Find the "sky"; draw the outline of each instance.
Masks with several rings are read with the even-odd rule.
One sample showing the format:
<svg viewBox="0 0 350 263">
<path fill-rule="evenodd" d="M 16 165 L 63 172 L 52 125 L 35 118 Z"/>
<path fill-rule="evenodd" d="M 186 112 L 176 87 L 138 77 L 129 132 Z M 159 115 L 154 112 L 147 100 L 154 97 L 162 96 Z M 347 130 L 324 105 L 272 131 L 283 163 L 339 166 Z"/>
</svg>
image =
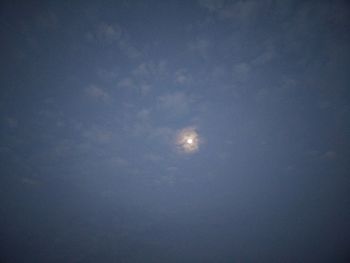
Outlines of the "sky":
<svg viewBox="0 0 350 263">
<path fill-rule="evenodd" d="M 65 262 L 69 263 L 110 262 L 216 262 L 350 262 L 350 93 L 350 4 L 346 1 L 251 0 L 97 1 L 5 1 L 0 6 L 0 262 Z"/>
</svg>

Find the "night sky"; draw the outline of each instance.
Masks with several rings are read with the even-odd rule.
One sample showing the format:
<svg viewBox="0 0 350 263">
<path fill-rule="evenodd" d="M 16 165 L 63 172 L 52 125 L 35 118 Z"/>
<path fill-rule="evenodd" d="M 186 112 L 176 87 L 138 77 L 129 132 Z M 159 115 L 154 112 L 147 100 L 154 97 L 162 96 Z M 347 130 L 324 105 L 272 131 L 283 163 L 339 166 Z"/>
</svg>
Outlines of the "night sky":
<svg viewBox="0 0 350 263">
<path fill-rule="evenodd" d="M 307 262 L 350 262 L 350 132 L 350 3 L 346 1 L 238 0 L 142 0 L 123 1 L 0 1 L 0 263 L 56 263 L 135 262 L 156 263 Z"/>
</svg>

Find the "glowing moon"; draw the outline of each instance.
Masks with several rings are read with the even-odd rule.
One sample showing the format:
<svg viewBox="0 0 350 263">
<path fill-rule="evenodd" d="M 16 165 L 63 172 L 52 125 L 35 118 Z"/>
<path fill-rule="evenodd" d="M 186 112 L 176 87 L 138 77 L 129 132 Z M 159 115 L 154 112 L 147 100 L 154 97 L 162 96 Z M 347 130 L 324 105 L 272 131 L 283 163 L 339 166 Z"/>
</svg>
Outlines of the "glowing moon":
<svg viewBox="0 0 350 263">
<path fill-rule="evenodd" d="M 176 146 L 177 144 L 179 150 L 185 153 L 193 153 L 197 151 L 198 151 L 200 142 L 199 136 L 197 132 L 195 127 L 188 127 L 181 130 L 177 133 L 176 140 Z"/>
</svg>

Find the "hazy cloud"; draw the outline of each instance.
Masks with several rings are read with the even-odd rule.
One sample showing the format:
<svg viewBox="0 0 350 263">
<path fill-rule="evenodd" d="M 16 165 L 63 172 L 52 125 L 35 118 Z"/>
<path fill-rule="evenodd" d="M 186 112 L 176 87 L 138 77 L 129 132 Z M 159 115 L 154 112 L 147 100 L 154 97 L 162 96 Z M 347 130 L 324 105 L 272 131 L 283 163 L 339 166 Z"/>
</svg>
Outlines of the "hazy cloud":
<svg viewBox="0 0 350 263">
<path fill-rule="evenodd" d="M 104 102 L 107 102 L 111 100 L 111 96 L 104 90 L 103 89 L 98 87 L 94 85 L 92 85 L 85 89 L 87 95 L 95 99 L 100 100 Z"/>
<path fill-rule="evenodd" d="M 135 84 L 132 78 L 126 77 L 119 81 L 117 85 L 119 86 L 117 87 L 126 88 L 131 88 L 135 87 Z"/>
<path fill-rule="evenodd" d="M 88 32 L 86 35 L 88 41 L 104 43 L 109 45 L 116 44 L 121 52 L 129 58 L 133 59 L 137 58 L 141 56 L 141 52 L 131 43 L 130 38 L 125 29 L 123 29 L 119 24 L 113 23 L 115 24 L 109 24 L 104 22 L 100 22 L 93 31 Z"/>
<path fill-rule="evenodd" d="M 142 79 L 158 79 L 162 77 L 167 73 L 166 68 L 167 64 L 166 61 L 162 60 L 157 62 L 152 61 L 144 62 L 141 63 L 133 70 L 132 75 L 136 77 Z"/>
<path fill-rule="evenodd" d="M 191 41 L 188 45 L 189 50 L 196 54 L 198 54 L 202 56 L 202 57 L 206 57 L 208 56 L 208 52 L 210 47 L 210 41 L 206 39 L 196 39 L 198 40 Z"/>
<path fill-rule="evenodd" d="M 110 142 L 111 142 L 113 133 L 110 131 L 100 127 L 93 127 L 84 131 L 83 132 L 83 137 L 85 137 L 89 142 L 101 144 L 106 144 Z"/>
<path fill-rule="evenodd" d="M 144 155 L 144 158 L 149 161 L 154 162 L 158 162 L 163 160 L 163 157 L 159 155 L 151 153 L 148 153 Z"/>
<path fill-rule="evenodd" d="M 43 14 L 39 16 L 38 15 L 37 22 L 41 28 L 51 30 L 57 28 L 59 24 L 59 20 L 56 14 L 52 12 L 49 11 L 49 12 Z"/>
<path fill-rule="evenodd" d="M 10 128 L 17 128 L 18 126 L 18 120 L 12 117 L 6 117 L 4 120 L 6 125 Z"/>
<path fill-rule="evenodd" d="M 102 22 L 101 23 L 97 25 L 94 31 L 88 33 L 87 36 L 88 40 L 93 41 L 104 41 L 108 43 L 111 43 L 116 41 L 120 39 L 122 34 L 122 30 L 120 26 L 117 24 L 113 24 L 113 25 Z"/>
<path fill-rule="evenodd" d="M 276 56 L 277 55 L 275 50 L 271 48 L 267 50 L 266 50 L 255 58 L 252 62 L 253 65 L 256 66 L 261 66 L 266 64 L 273 60 Z"/>
<path fill-rule="evenodd" d="M 176 115 L 181 115 L 187 113 L 190 109 L 190 105 L 192 101 L 185 93 L 181 92 L 175 92 L 177 93 L 172 93 L 161 96 L 158 99 L 159 105 L 161 110 L 167 111 L 168 113 Z"/>
<path fill-rule="evenodd" d="M 137 114 L 137 118 L 141 120 L 142 121 L 148 121 L 150 117 L 150 110 L 146 109 L 144 109 L 140 110 Z"/>
<path fill-rule="evenodd" d="M 241 62 L 243 63 L 239 63 L 235 65 L 234 64 L 233 71 L 233 76 L 235 80 L 243 81 L 247 79 L 251 71 L 251 68 L 248 63 Z"/>
<path fill-rule="evenodd" d="M 224 5 L 225 0 L 200 0 L 198 1 L 201 6 L 208 9 L 210 11 L 216 11 L 221 9 Z"/>
<path fill-rule="evenodd" d="M 192 80 L 192 78 L 190 74 L 187 70 L 183 69 L 176 71 L 175 76 L 175 82 L 179 84 L 190 84 Z"/>
<path fill-rule="evenodd" d="M 323 154 L 322 158 L 332 160 L 336 158 L 337 157 L 337 153 L 333 151 L 327 151 L 327 152 Z"/>
<path fill-rule="evenodd" d="M 102 80 L 107 82 L 111 82 L 116 80 L 119 76 L 119 73 L 117 68 L 109 69 L 103 69 L 101 68 L 97 70 L 97 76 Z"/>
</svg>

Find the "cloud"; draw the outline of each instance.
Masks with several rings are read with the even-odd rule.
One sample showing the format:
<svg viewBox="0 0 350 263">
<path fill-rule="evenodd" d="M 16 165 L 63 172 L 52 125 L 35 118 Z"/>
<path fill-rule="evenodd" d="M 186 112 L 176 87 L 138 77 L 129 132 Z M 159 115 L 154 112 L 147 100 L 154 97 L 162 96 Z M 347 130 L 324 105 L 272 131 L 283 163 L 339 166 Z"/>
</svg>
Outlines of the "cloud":
<svg viewBox="0 0 350 263">
<path fill-rule="evenodd" d="M 100 69 L 97 70 L 97 76 L 102 80 L 107 82 L 111 82 L 116 80 L 119 77 L 118 68 L 108 69 L 110 70 L 100 68 Z"/>
<path fill-rule="evenodd" d="M 142 84 L 140 87 L 141 94 L 144 95 L 148 94 L 149 93 L 151 89 L 151 85 L 146 84 Z"/>
<path fill-rule="evenodd" d="M 106 144 L 111 142 L 112 140 L 112 132 L 107 130 L 103 128 L 97 127 L 93 127 L 93 128 L 86 130 L 83 133 L 83 137 L 85 137 L 89 142 L 101 144 Z"/>
<path fill-rule="evenodd" d="M 152 138 L 158 140 L 169 143 L 170 142 L 172 142 L 174 137 L 175 131 L 172 129 L 168 127 L 153 127 L 151 135 Z"/>
<path fill-rule="evenodd" d="M 51 30 L 57 29 L 57 28 L 59 24 L 59 20 L 56 14 L 52 12 L 44 12 L 43 14 L 37 17 L 37 22 L 40 27 L 44 29 Z"/>
<path fill-rule="evenodd" d="M 325 159 L 332 160 L 336 158 L 337 157 L 337 153 L 333 151 L 328 151 L 322 155 L 322 158 Z"/>
<path fill-rule="evenodd" d="M 124 54 L 129 58 L 134 59 L 140 57 L 142 54 L 135 46 L 131 44 L 129 37 L 125 29 L 124 29 L 118 24 L 110 24 L 102 22 L 96 26 L 94 30 L 88 32 L 86 36 L 88 41 L 94 42 L 98 42 L 109 45 L 116 43 L 118 46 L 120 51 Z"/>
<path fill-rule="evenodd" d="M 125 132 L 129 135 L 138 137 L 139 136 L 143 136 L 144 138 L 148 137 L 151 132 L 153 128 L 151 124 L 151 109 L 147 108 L 136 109 L 136 105 L 125 105 L 127 108 L 124 118 L 128 121 L 123 122 L 123 128 Z"/>
<path fill-rule="evenodd" d="M 120 38 L 122 33 L 122 31 L 119 25 L 114 25 L 114 26 L 103 23 L 99 25 L 98 32 L 101 37 L 106 39 L 109 40 L 115 40 Z"/>
<path fill-rule="evenodd" d="M 126 88 L 132 88 L 136 85 L 135 84 L 132 78 L 126 77 L 119 81 L 117 85 L 119 86 L 117 87 Z"/>
<path fill-rule="evenodd" d="M 140 110 L 137 114 L 137 118 L 142 121 L 149 121 L 150 115 L 150 110 L 148 109 L 144 109 Z"/>
<path fill-rule="evenodd" d="M 88 40 L 93 41 L 103 41 L 109 43 L 111 43 L 119 39 L 121 39 L 120 38 L 122 34 L 122 30 L 120 26 L 116 24 L 113 25 L 102 22 L 103 23 L 98 24 L 95 29 L 94 31 L 88 33 L 87 36 Z"/>
<path fill-rule="evenodd" d="M 118 157 L 114 157 L 110 159 L 109 158 L 109 163 L 114 166 L 121 167 L 129 166 L 130 165 L 129 161 L 124 158 Z"/>
<path fill-rule="evenodd" d="M 279 1 L 273 2 L 274 1 L 246 0 L 229 1 L 219 0 L 199 0 L 199 5 L 207 10 L 213 14 L 219 19 L 224 20 L 233 20 L 241 25 L 249 25 L 263 20 L 263 16 L 273 13 L 274 15 L 281 16 L 281 14 L 286 14 L 286 10 L 290 10 L 290 1 L 285 0 L 282 4 L 278 4 Z"/>
<path fill-rule="evenodd" d="M 202 57 L 206 57 L 208 56 L 208 52 L 210 47 L 210 41 L 205 39 L 196 39 L 198 40 L 191 41 L 188 45 L 189 50 L 193 52 L 202 56 Z"/>
<path fill-rule="evenodd" d="M 192 79 L 192 78 L 188 71 L 184 69 L 180 69 L 182 70 L 178 70 L 175 74 L 175 82 L 178 84 L 187 84 L 191 83 Z"/>
<path fill-rule="evenodd" d="M 64 140 L 58 140 L 55 144 L 52 150 L 53 155 L 57 157 L 66 157 L 73 152 L 73 148 L 75 144 L 70 140 L 66 139 L 62 139 Z"/>
<path fill-rule="evenodd" d="M 119 45 L 120 50 L 128 57 L 132 59 L 138 58 L 141 57 L 142 54 L 137 48 L 130 44 L 130 42 L 128 39 L 124 38 L 125 39 L 120 39 L 118 43 Z"/>
<path fill-rule="evenodd" d="M 87 95 L 95 99 L 100 100 L 104 102 L 107 102 L 111 100 L 111 96 L 105 91 L 101 88 L 98 87 L 94 85 L 92 85 L 85 89 Z"/>
<path fill-rule="evenodd" d="M 245 81 L 248 77 L 251 71 L 251 68 L 248 63 L 247 63 L 241 62 L 243 63 L 239 63 L 233 66 L 233 75 L 234 79 L 241 81 Z"/>
<path fill-rule="evenodd" d="M 159 162 L 163 160 L 163 157 L 159 155 L 151 153 L 146 153 L 144 156 L 145 160 L 153 162 Z"/>
<path fill-rule="evenodd" d="M 261 11 L 264 4 L 260 4 L 261 1 L 248 0 L 250 1 L 238 1 L 232 4 L 229 4 L 219 10 L 218 9 L 218 13 L 219 17 L 224 19 L 227 18 L 232 18 L 242 22 L 246 22 L 250 21 L 258 15 Z"/>
<path fill-rule="evenodd" d="M 274 59 L 276 56 L 277 55 L 275 50 L 271 48 L 267 50 L 266 50 L 254 59 L 252 62 L 253 65 L 256 66 L 264 65 Z"/>
<path fill-rule="evenodd" d="M 12 117 L 6 117 L 5 119 L 5 123 L 8 127 L 13 129 L 18 127 L 18 120 Z"/>
<path fill-rule="evenodd" d="M 138 95 L 147 95 L 151 90 L 155 83 L 161 82 L 165 77 L 169 75 L 167 71 L 167 64 L 165 60 L 162 60 L 157 62 L 151 61 L 144 61 L 140 63 L 135 67 L 133 69 L 130 73 L 121 78 L 117 84 L 118 87 L 123 88 L 134 89 L 134 91 L 138 92 Z"/>
<path fill-rule="evenodd" d="M 174 92 L 176 93 L 167 94 L 159 97 L 158 100 L 159 105 L 160 109 L 174 115 L 180 115 L 188 113 L 190 108 L 190 105 L 192 101 L 185 93 L 181 92 Z"/>
<path fill-rule="evenodd" d="M 199 0 L 198 2 L 200 6 L 201 6 L 208 9 L 208 10 L 213 12 L 221 9 L 224 5 L 224 0 Z"/>
<path fill-rule="evenodd" d="M 162 77 L 166 74 L 166 68 L 167 64 L 165 60 L 163 60 L 156 62 L 152 61 L 144 62 L 140 63 L 132 72 L 133 76 L 144 79 L 152 79 L 150 78 L 158 79 Z"/>
</svg>

